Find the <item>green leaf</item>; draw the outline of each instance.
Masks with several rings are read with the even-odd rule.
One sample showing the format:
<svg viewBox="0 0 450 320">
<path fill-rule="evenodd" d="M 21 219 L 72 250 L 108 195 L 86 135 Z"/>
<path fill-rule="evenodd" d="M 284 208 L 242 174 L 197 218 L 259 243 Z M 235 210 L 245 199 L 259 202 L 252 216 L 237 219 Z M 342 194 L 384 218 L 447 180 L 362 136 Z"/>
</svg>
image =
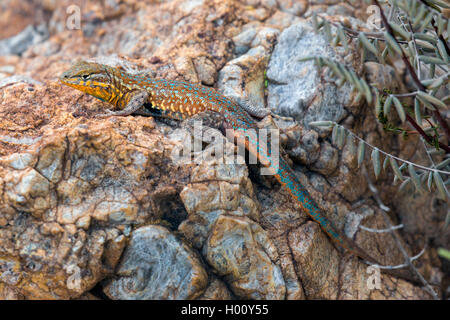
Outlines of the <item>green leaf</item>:
<svg viewBox="0 0 450 320">
<path fill-rule="evenodd" d="M 397 97 L 393 96 L 394 105 L 395 105 L 397 112 L 402 122 L 403 123 L 404 123 L 406 119 L 406 115 L 403 107 L 401 103 Z"/>
<path fill-rule="evenodd" d="M 422 24 L 421 22 L 419 29 L 419 32 L 422 32 L 430 23 L 434 15 L 434 13 L 433 12 L 429 12 L 426 17 L 422 20 Z"/>
<path fill-rule="evenodd" d="M 394 176 L 393 183 L 393 185 L 397 185 L 399 179 L 398 178 L 395 174 Z"/>
<path fill-rule="evenodd" d="M 386 45 L 381 55 L 381 57 L 384 61 L 387 56 L 389 51 L 388 49 L 390 47 L 387 45 Z"/>
<path fill-rule="evenodd" d="M 420 98 L 424 99 L 430 103 L 434 105 L 439 106 L 445 108 L 447 107 L 442 101 L 433 96 L 422 91 L 418 91 L 417 94 Z"/>
<path fill-rule="evenodd" d="M 417 28 L 424 17 L 426 12 L 425 6 L 421 4 L 419 6 L 419 10 L 415 17 L 414 18 L 412 26 L 413 29 Z"/>
<path fill-rule="evenodd" d="M 346 134 L 345 129 L 343 127 L 339 126 L 338 130 L 337 145 L 340 150 L 344 145 L 346 136 Z"/>
<path fill-rule="evenodd" d="M 386 156 L 383 162 L 383 170 L 387 170 L 386 169 L 389 163 L 389 158 L 390 157 Z"/>
<path fill-rule="evenodd" d="M 331 121 L 313 121 L 315 122 L 310 122 L 309 124 L 310 126 L 321 127 L 330 127 L 334 125 L 335 124 Z"/>
<path fill-rule="evenodd" d="M 414 184 L 417 190 L 421 192 L 423 190 L 421 185 L 421 181 L 420 178 L 415 171 L 414 166 L 411 164 L 408 165 L 408 170 L 410 177 Z"/>
<path fill-rule="evenodd" d="M 443 61 L 447 63 L 449 62 L 449 58 L 444 45 L 442 41 L 440 40 L 438 40 L 437 44 L 437 48 L 440 55 Z"/>
<path fill-rule="evenodd" d="M 439 248 L 437 251 L 438 255 L 448 260 L 450 260 L 450 251 L 442 248 Z"/>
<path fill-rule="evenodd" d="M 429 42 L 424 40 L 416 39 L 416 42 L 417 46 L 421 46 L 420 47 L 428 49 L 433 50 L 435 49 L 435 45 Z M 412 43 L 412 41 L 409 42 Z"/>
<path fill-rule="evenodd" d="M 429 42 L 433 44 L 435 44 L 437 40 L 432 36 L 428 34 L 424 33 L 414 33 L 414 37 L 417 39 L 420 39 Z"/>
<path fill-rule="evenodd" d="M 402 28 L 401 26 L 394 23 L 389 23 L 389 24 L 395 33 L 404 39 L 408 41 L 411 40 L 411 34 Z"/>
<path fill-rule="evenodd" d="M 450 36 L 450 23 L 448 20 L 447 22 L 447 34 L 449 38 Z M 448 38 L 447 39 L 448 41 Z"/>
<path fill-rule="evenodd" d="M 404 179 L 400 169 L 397 164 L 396 160 L 390 157 L 389 158 L 392 169 L 394 173 L 397 177 L 399 180 L 403 181 Z"/>
<path fill-rule="evenodd" d="M 312 60 L 320 59 L 319 58 L 310 56 L 306 56 L 306 57 L 301 58 L 296 61 L 300 62 L 304 62 Z M 319 62 L 318 60 L 316 61 Z"/>
<path fill-rule="evenodd" d="M 430 193 L 431 191 L 432 193 L 432 187 L 433 177 L 433 173 L 431 170 L 428 174 L 427 186 Z"/>
<path fill-rule="evenodd" d="M 422 55 L 417 56 L 419 57 L 420 61 L 421 61 L 428 64 L 434 64 L 441 65 L 446 64 L 446 62 L 439 58 L 430 56 Z"/>
<path fill-rule="evenodd" d="M 358 91 L 363 94 L 365 93 L 365 91 L 361 81 L 353 70 L 350 70 L 350 73 L 353 80 L 353 82 Z"/>
<path fill-rule="evenodd" d="M 349 83 L 354 84 L 354 80 L 352 76 L 348 70 L 344 67 L 342 65 L 338 65 L 339 68 L 342 73 L 345 77 Z"/>
<path fill-rule="evenodd" d="M 434 171 L 433 173 L 434 181 L 441 197 L 442 199 L 446 199 L 447 195 L 448 197 L 448 192 L 442 179 L 440 175 L 437 171 Z"/>
<path fill-rule="evenodd" d="M 367 38 L 363 32 L 361 32 L 358 37 L 362 44 L 368 51 L 372 52 L 375 56 L 378 54 L 378 50 L 376 48 Z"/>
<path fill-rule="evenodd" d="M 416 122 L 419 124 L 420 127 L 422 124 L 422 115 L 421 113 L 419 100 L 416 97 L 414 100 L 414 110 Z"/>
<path fill-rule="evenodd" d="M 435 111 L 436 109 L 432 104 L 425 99 L 421 97 L 418 95 L 416 95 L 416 99 L 420 100 L 426 108 L 431 109 L 429 110 Z"/>
<path fill-rule="evenodd" d="M 337 144 L 338 129 L 338 125 L 335 124 L 332 131 L 332 144 L 335 145 Z"/>
<path fill-rule="evenodd" d="M 336 76 L 343 76 L 343 75 L 338 67 L 338 66 L 335 62 L 327 60 L 326 61 L 325 63 L 327 64 L 327 65 L 333 72 Z"/>
<path fill-rule="evenodd" d="M 383 108 L 383 112 L 385 117 L 389 114 L 391 105 L 392 105 L 393 96 L 391 95 L 389 95 L 386 100 Z"/>
<path fill-rule="evenodd" d="M 411 182 L 411 179 L 409 178 L 407 179 L 405 179 L 401 184 L 399 188 L 399 191 L 401 191 L 405 189 L 407 185 Z"/>
<path fill-rule="evenodd" d="M 434 89 L 440 87 L 444 82 L 444 77 L 440 77 L 436 79 L 428 79 L 432 81 L 427 85 L 426 84 L 427 89 Z"/>
<path fill-rule="evenodd" d="M 450 158 L 447 158 L 447 159 L 443 161 L 436 166 L 437 169 L 441 169 L 446 167 L 446 166 L 450 165 Z"/>
<path fill-rule="evenodd" d="M 387 43 L 394 51 L 400 55 L 402 54 L 402 50 L 396 41 L 389 33 L 385 32 L 384 35 L 384 37 Z"/>
<path fill-rule="evenodd" d="M 373 97 L 371 92 L 370 88 L 365 80 L 363 80 L 362 78 L 361 83 L 364 89 L 364 94 L 366 98 L 368 104 L 370 105 L 372 102 Z"/>
<path fill-rule="evenodd" d="M 380 158 L 380 157 L 378 149 L 373 149 L 371 155 L 374 171 L 374 173 L 377 180 L 381 171 Z"/>
<path fill-rule="evenodd" d="M 443 34 L 444 31 L 445 21 L 440 14 L 439 16 L 438 14 L 437 19 L 437 27 L 438 31 L 437 32 L 439 36 Z"/>
<path fill-rule="evenodd" d="M 450 7 L 450 6 L 447 2 L 440 0 L 429 0 L 427 1 L 431 2 L 440 7 L 443 8 L 449 9 Z M 438 8 L 437 8 L 438 10 L 440 9 Z"/>
<path fill-rule="evenodd" d="M 359 143 L 358 147 L 357 158 L 358 164 L 358 168 L 360 167 L 364 159 L 365 151 L 365 143 L 361 140 Z"/>
<path fill-rule="evenodd" d="M 375 108 L 375 114 L 377 119 L 380 115 L 381 111 L 381 101 L 380 96 L 378 92 L 379 91 L 376 91 L 376 95 Z"/>
</svg>

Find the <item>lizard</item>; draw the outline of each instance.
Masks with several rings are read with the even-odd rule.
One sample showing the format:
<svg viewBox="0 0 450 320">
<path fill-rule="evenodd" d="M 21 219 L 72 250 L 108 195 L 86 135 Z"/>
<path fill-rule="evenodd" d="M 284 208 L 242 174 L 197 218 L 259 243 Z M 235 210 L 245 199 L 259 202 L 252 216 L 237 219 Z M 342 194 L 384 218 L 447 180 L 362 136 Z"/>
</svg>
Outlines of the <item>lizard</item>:
<svg viewBox="0 0 450 320">
<path fill-rule="evenodd" d="M 322 229 L 335 243 L 369 263 L 381 265 L 354 242 L 335 227 L 296 176 L 293 170 L 280 155 L 278 162 L 278 167 L 274 168 L 270 158 L 270 152 L 255 139 L 245 133 L 251 129 L 257 129 L 257 122 L 253 117 L 261 118 L 265 114 L 246 104 L 241 105 L 223 96 L 212 88 L 193 83 L 155 78 L 139 74 L 131 74 L 118 67 L 113 67 L 93 62 L 78 61 L 60 76 L 60 81 L 64 84 L 91 95 L 113 106 L 113 111 L 106 109 L 106 113 L 99 116 L 107 116 L 111 115 L 122 116 L 137 114 L 161 117 L 178 120 L 184 120 L 205 112 L 212 112 L 218 115 L 222 120 L 223 128 L 233 130 L 235 136 L 245 136 L 245 148 L 254 155 L 262 164 L 272 170 L 275 177 L 286 189 L 295 201 Z M 384 270 L 398 277 L 406 278 L 403 274 L 399 274 L 393 270 Z"/>
</svg>

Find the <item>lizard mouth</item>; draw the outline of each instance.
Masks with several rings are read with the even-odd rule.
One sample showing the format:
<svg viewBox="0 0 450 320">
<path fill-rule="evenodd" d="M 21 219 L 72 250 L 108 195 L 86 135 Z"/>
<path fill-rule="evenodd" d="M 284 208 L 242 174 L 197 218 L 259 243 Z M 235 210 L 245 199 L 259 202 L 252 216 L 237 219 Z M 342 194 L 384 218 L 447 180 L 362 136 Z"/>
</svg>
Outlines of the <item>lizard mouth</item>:
<svg viewBox="0 0 450 320">
<path fill-rule="evenodd" d="M 75 79 L 67 72 L 63 72 L 59 77 L 60 82 L 61 82 L 68 85 L 72 84 L 76 84 L 77 83 L 77 79 Z"/>
<path fill-rule="evenodd" d="M 68 75 L 63 74 L 59 77 L 59 81 L 64 84 L 69 86 L 73 86 L 77 84 L 77 81 L 69 77 Z"/>
</svg>

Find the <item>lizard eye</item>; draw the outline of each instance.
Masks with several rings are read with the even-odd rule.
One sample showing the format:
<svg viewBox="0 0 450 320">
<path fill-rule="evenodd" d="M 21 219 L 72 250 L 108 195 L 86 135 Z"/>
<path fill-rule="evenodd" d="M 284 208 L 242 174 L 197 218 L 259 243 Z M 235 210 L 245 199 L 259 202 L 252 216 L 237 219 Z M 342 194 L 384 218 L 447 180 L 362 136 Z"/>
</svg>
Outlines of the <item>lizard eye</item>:
<svg viewBox="0 0 450 320">
<path fill-rule="evenodd" d="M 89 79 L 90 75 L 89 74 L 85 74 L 81 76 L 83 77 L 82 78 L 85 80 Z"/>
</svg>

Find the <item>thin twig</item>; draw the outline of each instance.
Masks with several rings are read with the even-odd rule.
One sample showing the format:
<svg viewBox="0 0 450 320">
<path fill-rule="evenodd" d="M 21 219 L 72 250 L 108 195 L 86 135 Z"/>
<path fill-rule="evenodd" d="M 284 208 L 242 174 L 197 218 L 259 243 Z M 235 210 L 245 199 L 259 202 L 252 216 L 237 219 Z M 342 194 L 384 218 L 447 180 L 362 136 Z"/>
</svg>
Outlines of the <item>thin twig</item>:
<svg viewBox="0 0 450 320">
<path fill-rule="evenodd" d="M 367 227 L 360 225 L 359 228 L 368 232 L 375 233 L 384 233 L 391 232 L 395 230 L 403 228 L 405 226 L 402 224 L 394 226 L 392 228 L 380 229 L 375 229 Z"/>
<path fill-rule="evenodd" d="M 395 232 L 390 232 L 398 248 L 402 254 L 405 260 L 405 263 L 416 276 L 419 280 L 424 286 L 426 291 L 430 293 L 434 300 L 439 300 L 437 295 L 431 286 L 413 264 L 412 259 L 408 254 L 406 250 L 403 246 L 399 238 Z M 372 183 L 366 168 L 363 164 L 363 172 L 367 180 L 368 185 L 372 193 L 374 198 L 379 205 L 383 205 L 385 208 L 385 205 L 383 204 L 376 188 Z M 388 228 L 392 228 L 393 227 L 391 223 L 389 218 L 384 210 L 382 208 L 381 213 L 383 218 Z M 422 255 L 420 253 L 418 256 Z"/>
<path fill-rule="evenodd" d="M 408 113 L 406 113 L 406 119 L 420 134 L 429 144 L 433 145 L 433 139 L 426 133 Z M 448 153 L 450 153 L 450 147 L 440 142 L 438 142 L 440 148 L 444 150 Z"/>
<path fill-rule="evenodd" d="M 362 142 L 371 148 L 377 150 L 381 153 L 387 156 L 397 160 L 401 162 L 406 163 L 423 170 L 428 171 L 436 172 L 447 175 L 450 175 L 450 172 L 436 169 L 423 166 L 409 161 L 395 156 L 388 153 L 374 146 L 366 141 L 355 134 L 350 130 L 343 126 L 335 122 L 331 121 L 329 122 L 333 124 L 340 127 L 344 129 L 350 135 Z"/>
<path fill-rule="evenodd" d="M 391 95 L 399 98 L 408 97 L 412 97 L 416 96 L 418 91 L 413 92 L 400 94 L 391 94 Z"/>
<path fill-rule="evenodd" d="M 372 265 L 381 269 L 389 270 L 400 269 L 405 268 L 410 266 L 406 263 L 397 265 L 392 266 L 388 266 L 374 265 Z M 425 252 L 426 250 L 425 246 L 418 254 L 410 258 L 411 261 L 414 261 L 421 257 Z"/>
</svg>

